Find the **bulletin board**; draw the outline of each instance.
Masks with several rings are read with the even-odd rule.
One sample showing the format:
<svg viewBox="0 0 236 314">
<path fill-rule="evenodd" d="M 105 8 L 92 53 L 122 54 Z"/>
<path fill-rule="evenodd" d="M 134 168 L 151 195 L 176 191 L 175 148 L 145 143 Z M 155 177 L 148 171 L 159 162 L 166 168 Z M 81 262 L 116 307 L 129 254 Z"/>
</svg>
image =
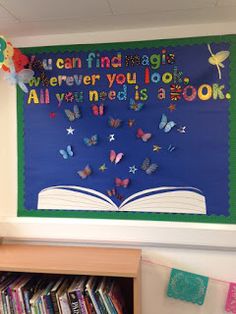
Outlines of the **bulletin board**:
<svg viewBox="0 0 236 314">
<path fill-rule="evenodd" d="M 27 86 L 28 92 L 17 89 L 18 127 L 18 216 L 34 217 L 92 218 L 221 223 L 236 223 L 236 79 L 234 71 L 236 67 L 236 35 L 117 43 L 23 48 L 21 49 L 30 59 L 29 67 L 34 71 L 34 77 Z"/>
</svg>

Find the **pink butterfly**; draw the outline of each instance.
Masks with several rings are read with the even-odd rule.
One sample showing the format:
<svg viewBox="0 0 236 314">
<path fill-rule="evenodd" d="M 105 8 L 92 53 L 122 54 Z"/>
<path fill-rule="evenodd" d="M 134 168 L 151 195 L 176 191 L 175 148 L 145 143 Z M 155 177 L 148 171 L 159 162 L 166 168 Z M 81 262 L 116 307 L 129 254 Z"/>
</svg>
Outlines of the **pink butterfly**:
<svg viewBox="0 0 236 314">
<path fill-rule="evenodd" d="M 122 187 L 127 188 L 127 186 L 128 186 L 130 182 L 129 178 L 127 178 L 123 180 L 119 178 L 115 178 L 115 183 L 117 187 Z"/>
<path fill-rule="evenodd" d="M 98 116 L 103 116 L 104 114 L 104 105 L 102 104 L 100 105 L 93 105 L 92 107 L 92 111 L 93 115 Z"/>
<path fill-rule="evenodd" d="M 110 160 L 111 162 L 116 164 L 119 163 L 122 158 L 123 158 L 124 154 L 122 153 L 115 154 L 117 153 L 113 150 L 111 150 L 110 153 Z"/>
<path fill-rule="evenodd" d="M 141 139 L 145 142 L 146 142 L 151 138 L 152 134 L 150 133 L 144 133 L 144 132 L 140 127 L 137 131 L 137 138 Z"/>
</svg>

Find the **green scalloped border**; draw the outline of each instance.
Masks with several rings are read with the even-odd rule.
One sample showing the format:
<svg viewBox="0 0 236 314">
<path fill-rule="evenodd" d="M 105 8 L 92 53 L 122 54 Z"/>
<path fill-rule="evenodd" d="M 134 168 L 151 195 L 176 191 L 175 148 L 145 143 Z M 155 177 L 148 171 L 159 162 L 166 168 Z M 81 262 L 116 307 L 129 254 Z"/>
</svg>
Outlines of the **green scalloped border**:
<svg viewBox="0 0 236 314">
<path fill-rule="evenodd" d="M 135 220 L 165 221 L 180 222 L 222 223 L 223 224 L 236 224 L 236 133 L 236 73 L 234 73 L 236 66 L 236 35 L 222 35 L 220 36 L 213 36 L 158 40 L 140 41 L 108 43 L 86 44 L 67 45 L 21 48 L 21 51 L 26 54 L 48 53 L 82 51 L 93 51 L 119 49 L 136 48 L 143 48 L 184 45 L 202 44 L 226 42 L 230 44 L 230 92 L 231 94 L 229 116 L 230 129 L 229 142 L 230 146 L 229 163 L 229 187 L 230 207 L 229 209 L 230 215 L 226 217 L 213 215 L 209 216 L 201 215 L 179 214 L 166 214 L 130 212 L 100 212 L 82 211 L 38 210 L 28 210 L 24 208 L 24 132 L 23 109 L 23 92 L 17 87 L 17 111 L 18 131 L 17 135 L 18 143 L 18 208 L 17 215 L 20 217 L 40 217 L 63 218 L 81 218 L 104 219 Z"/>
</svg>

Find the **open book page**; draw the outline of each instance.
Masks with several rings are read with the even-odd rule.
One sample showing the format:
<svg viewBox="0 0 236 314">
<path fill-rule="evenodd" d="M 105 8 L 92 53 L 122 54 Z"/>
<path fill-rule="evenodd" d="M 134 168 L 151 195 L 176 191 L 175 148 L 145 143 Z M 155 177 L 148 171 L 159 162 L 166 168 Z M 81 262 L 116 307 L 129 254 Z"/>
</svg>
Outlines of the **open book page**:
<svg viewBox="0 0 236 314">
<path fill-rule="evenodd" d="M 144 190 L 132 195 L 122 202 L 119 208 L 116 205 L 112 200 L 105 195 L 94 190 L 81 187 L 71 186 L 56 186 L 47 188 L 41 191 L 38 196 L 38 209 L 86 210 L 97 211 L 119 211 L 148 212 L 173 213 L 181 213 L 206 214 L 206 205 L 205 198 L 198 189 L 188 187 L 162 187 Z"/>
</svg>

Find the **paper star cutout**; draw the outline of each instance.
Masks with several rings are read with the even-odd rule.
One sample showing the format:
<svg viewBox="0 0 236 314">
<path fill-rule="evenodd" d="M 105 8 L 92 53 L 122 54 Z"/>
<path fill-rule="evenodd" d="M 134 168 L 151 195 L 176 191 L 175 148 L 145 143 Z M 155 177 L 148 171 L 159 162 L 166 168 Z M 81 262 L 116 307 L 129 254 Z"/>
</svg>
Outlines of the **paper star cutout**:
<svg viewBox="0 0 236 314">
<path fill-rule="evenodd" d="M 110 134 L 109 136 L 109 140 L 110 142 L 115 141 L 115 134 Z"/>
<path fill-rule="evenodd" d="M 170 104 L 170 106 L 168 108 L 170 112 L 172 112 L 176 110 L 176 105 L 174 104 Z"/>
<path fill-rule="evenodd" d="M 177 130 L 178 132 L 184 134 L 182 133 L 186 133 L 186 126 L 180 126 Z"/>
<path fill-rule="evenodd" d="M 130 167 L 129 168 L 129 173 L 135 174 L 138 169 L 135 167 L 135 165 L 134 165 Z"/>
<path fill-rule="evenodd" d="M 105 164 L 106 163 L 102 164 L 99 168 L 100 171 L 103 172 L 106 170 L 107 170 L 107 168 Z"/>
<path fill-rule="evenodd" d="M 159 152 L 161 149 L 161 147 L 157 145 L 153 145 L 153 152 Z"/>
<path fill-rule="evenodd" d="M 69 134 L 73 135 L 75 130 L 76 129 L 73 129 L 70 125 L 70 128 L 66 129 L 67 131 L 67 135 L 71 135 Z"/>
</svg>

